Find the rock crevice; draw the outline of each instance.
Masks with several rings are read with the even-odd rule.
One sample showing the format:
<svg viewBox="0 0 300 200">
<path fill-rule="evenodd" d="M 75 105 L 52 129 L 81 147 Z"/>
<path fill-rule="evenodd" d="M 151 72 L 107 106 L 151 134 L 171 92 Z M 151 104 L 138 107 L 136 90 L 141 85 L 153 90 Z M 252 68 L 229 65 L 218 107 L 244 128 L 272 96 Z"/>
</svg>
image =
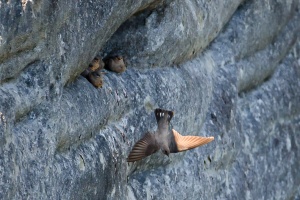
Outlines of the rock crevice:
<svg viewBox="0 0 300 200">
<path fill-rule="evenodd" d="M 0 199 L 218 199 L 300 199 L 299 154 L 300 143 L 298 135 L 300 128 L 300 23 L 299 1 L 251 1 L 233 0 L 225 2 L 194 0 L 181 1 L 177 0 L 103 1 L 21 1 L 0 1 Z M 153 155 L 133 164 L 127 164 L 126 159 L 135 142 L 141 138 L 145 132 L 157 128 L 153 110 L 158 107 L 175 111 L 171 126 L 183 135 L 215 136 L 214 142 L 184 153 L 172 154 L 169 158 L 160 153 Z M 79 75 L 96 55 L 106 56 L 119 53 L 126 58 L 127 70 L 120 74 L 109 72 L 104 75 L 104 87 L 97 89 L 84 78 Z"/>
</svg>

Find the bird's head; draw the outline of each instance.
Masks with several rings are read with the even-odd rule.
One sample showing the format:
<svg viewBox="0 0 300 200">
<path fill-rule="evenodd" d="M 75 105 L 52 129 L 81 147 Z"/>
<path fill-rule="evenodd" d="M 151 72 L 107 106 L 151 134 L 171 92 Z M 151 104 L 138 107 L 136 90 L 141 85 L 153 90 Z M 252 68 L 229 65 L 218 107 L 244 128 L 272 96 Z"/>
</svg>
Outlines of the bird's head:
<svg viewBox="0 0 300 200">
<path fill-rule="evenodd" d="M 123 57 L 121 56 L 116 56 L 117 60 L 123 60 Z"/>
<path fill-rule="evenodd" d="M 164 154 L 168 156 L 169 156 L 170 152 L 169 148 L 163 148 L 161 149 Z"/>
</svg>

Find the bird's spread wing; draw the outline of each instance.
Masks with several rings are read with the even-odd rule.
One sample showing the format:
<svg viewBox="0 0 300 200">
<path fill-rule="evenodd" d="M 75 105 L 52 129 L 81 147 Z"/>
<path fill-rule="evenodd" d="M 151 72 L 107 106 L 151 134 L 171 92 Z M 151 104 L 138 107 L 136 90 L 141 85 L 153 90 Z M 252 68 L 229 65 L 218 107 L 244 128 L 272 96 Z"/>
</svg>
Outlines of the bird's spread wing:
<svg viewBox="0 0 300 200">
<path fill-rule="evenodd" d="M 172 136 L 173 134 L 172 140 L 174 140 L 171 144 L 173 143 L 175 145 L 170 145 L 170 150 L 173 154 L 174 153 L 187 150 L 192 149 L 197 147 L 208 143 L 215 139 L 213 138 L 215 137 L 209 137 L 191 136 L 183 136 L 176 131 L 177 130 L 172 129 Z"/>
<path fill-rule="evenodd" d="M 134 146 L 127 159 L 127 162 L 134 162 L 142 159 L 156 152 L 159 148 L 156 142 L 154 135 L 148 132 L 148 133 L 145 134 L 143 138 L 138 141 Z"/>
</svg>

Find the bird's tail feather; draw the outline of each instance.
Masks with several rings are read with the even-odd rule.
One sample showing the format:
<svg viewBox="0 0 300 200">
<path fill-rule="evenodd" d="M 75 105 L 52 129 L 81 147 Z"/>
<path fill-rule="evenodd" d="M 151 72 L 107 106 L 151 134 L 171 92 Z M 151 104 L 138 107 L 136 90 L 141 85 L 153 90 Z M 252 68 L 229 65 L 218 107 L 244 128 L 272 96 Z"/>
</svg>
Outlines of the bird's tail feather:
<svg viewBox="0 0 300 200">
<path fill-rule="evenodd" d="M 173 111 L 164 110 L 159 108 L 155 109 L 155 116 L 158 123 L 162 117 L 163 118 L 166 117 L 168 122 L 170 122 L 174 114 Z"/>
</svg>

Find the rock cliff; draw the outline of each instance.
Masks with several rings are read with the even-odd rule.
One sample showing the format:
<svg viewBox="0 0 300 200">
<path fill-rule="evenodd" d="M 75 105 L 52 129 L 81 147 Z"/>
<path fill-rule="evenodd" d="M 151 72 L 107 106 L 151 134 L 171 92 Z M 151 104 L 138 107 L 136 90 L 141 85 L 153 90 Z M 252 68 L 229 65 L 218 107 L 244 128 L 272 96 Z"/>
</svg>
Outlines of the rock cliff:
<svg viewBox="0 0 300 200">
<path fill-rule="evenodd" d="M 1 0 L 0 5 L 0 199 L 300 199 L 300 4 L 299 0 L 258 1 L 250 0 L 209 1 L 199 0 L 106 0 L 102 1 L 40 0 Z M 172 127 L 184 135 L 214 136 L 215 140 L 207 145 L 184 153 L 173 154 L 168 158 L 160 152 L 134 164 L 127 164 L 126 157 L 136 141 L 148 130 L 154 130 L 156 126 L 153 110 L 158 107 L 172 110 L 176 113 L 172 121 Z M 109 72 L 104 75 L 104 87 L 96 89 L 80 74 L 97 54 L 103 57 L 115 54 L 123 55 L 128 68 L 122 75 Z"/>
</svg>

